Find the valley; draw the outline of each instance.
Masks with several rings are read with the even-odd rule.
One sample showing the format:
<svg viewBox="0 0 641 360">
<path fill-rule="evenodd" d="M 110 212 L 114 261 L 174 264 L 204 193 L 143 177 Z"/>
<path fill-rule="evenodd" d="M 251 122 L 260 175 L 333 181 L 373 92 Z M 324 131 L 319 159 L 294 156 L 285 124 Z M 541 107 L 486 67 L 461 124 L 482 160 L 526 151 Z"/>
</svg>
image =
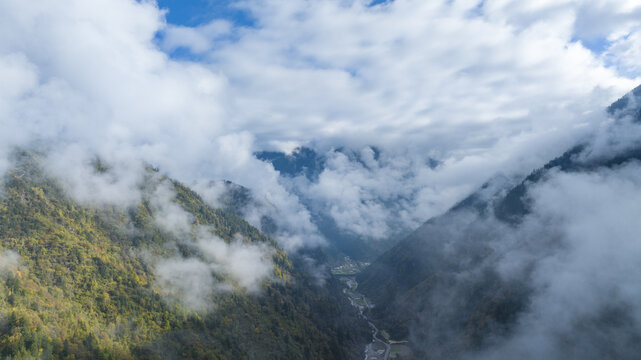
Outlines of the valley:
<svg viewBox="0 0 641 360">
<path fill-rule="evenodd" d="M 0 360 L 566 360 L 641 360 L 641 28 L 641 0 L 217 0 L 0 0 L 0 319 Z"/>
<path fill-rule="evenodd" d="M 409 347 L 406 340 L 397 341 L 391 340 L 389 335 L 386 331 L 379 329 L 367 315 L 370 309 L 374 308 L 375 304 L 369 299 L 358 291 L 358 283 L 355 277 L 357 275 L 369 265 L 369 263 L 359 263 L 355 262 L 348 257 L 345 257 L 345 261 L 342 265 L 332 268 L 332 274 L 342 282 L 345 286 L 343 290 L 351 305 L 357 308 L 362 319 L 368 324 L 372 331 L 372 341 L 365 347 L 364 356 L 364 360 L 412 359 L 412 353 Z"/>
<path fill-rule="evenodd" d="M 361 345 L 367 341 L 367 325 L 359 323 L 357 313 L 342 296 L 340 282 L 332 278 L 320 288 L 295 256 L 289 257 L 269 238 L 236 215 L 207 206 L 198 195 L 187 187 L 149 169 L 145 174 L 147 181 L 140 186 L 145 197 L 141 203 L 127 208 L 85 206 L 64 193 L 57 180 L 44 174 L 37 154 L 23 153 L 15 161 L 15 169 L 6 176 L 0 200 L 0 359 L 179 359 L 281 359 L 286 358 L 353 359 L 359 357 Z M 221 261 L 207 258 L 204 250 L 196 247 L 195 239 L 233 255 L 233 249 L 242 250 L 246 257 L 249 249 L 264 249 L 269 265 L 266 278 L 256 285 L 255 291 L 242 287 L 241 278 Z M 185 216 L 187 233 L 174 233 L 158 219 L 168 206 Z M 160 207 L 158 188 L 166 189 L 169 195 Z"/>
</svg>

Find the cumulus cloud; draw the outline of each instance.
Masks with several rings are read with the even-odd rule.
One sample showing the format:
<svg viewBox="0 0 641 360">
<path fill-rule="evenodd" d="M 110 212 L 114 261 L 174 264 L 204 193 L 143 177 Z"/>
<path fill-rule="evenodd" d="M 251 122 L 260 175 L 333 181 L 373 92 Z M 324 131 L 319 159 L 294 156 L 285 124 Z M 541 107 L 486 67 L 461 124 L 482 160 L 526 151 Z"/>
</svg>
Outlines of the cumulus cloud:
<svg viewBox="0 0 641 360">
<path fill-rule="evenodd" d="M 183 26 L 169 25 L 165 31 L 162 41 L 162 46 L 165 51 L 171 52 L 182 47 L 186 47 L 192 54 L 200 54 L 212 50 L 215 41 L 219 38 L 229 34 L 232 28 L 232 24 L 223 20 L 215 20 L 207 24 L 195 27 L 195 28 Z"/>
<path fill-rule="evenodd" d="M 136 169 L 147 163 L 188 184 L 224 178 L 250 188 L 267 205 L 245 214 L 257 226 L 266 213 L 278 214 L 277 241 L 289 251 L 324 243 L 310 210 L 299 198 L 304 195 L 349 231 L 368 237 L 384 237 L 395 223 L 407 227 L 448 208 L 501 169 L 509 176 L 539 166 L 584 133 L 591 116 L 633 86 L 639 75 L 633 64 L 639 24 L 638 5 L 624 0 L 546 2 L 524 1 L 435 1 L 400 0 L 372 6 L 367 1 L 244 1 L 239 3 L 256 21 L 252 28 L 219 18 L 196 27 L 168 24 L 155 2 L 126 0 L 65 0 L 61 2 L 7 0 L 0 3 L 0 114 L 3 130 L 0 139 L 0 170 L 8 168 L 7 156 L 14 147 L 42 146 L 48 150 L 48 169 L 62 179 L 72 194 L 88 203 L 136 202 Z M 368 167 L 333 156 L 314 193 L 302 194 L 269 166 L 253 157 L 254 151 L 269 148 L 291 148 L 295 144 L 308 144 L 323 153 L 342 146 L 360 153 L 375 145 L 386 157 L 382 164 Z M 580 40 L 605 37 L 612 44 L 606 55 L 593 53 Z M 200 61 L 176 60 L 166 54 L 179 48 L 194 53 Z M 90 164 L 97 157 L 113 167 L 107 172 L 96 173 Z M 428 156 L 442 163 L 435 169 L 423 164 Z M 595 15 L 599 14 L 598 26 L 588 27 Z M 396 217 L 392 225 L 380 219 Z"/>
<path fill-rule="evenodd" d="M 531 126 L 542 126 L 548 119 L 533 123 L 532 112 L 545 109 L 551 118 L 556 107 L 582 107 L 584 111 L 592 94 L 604 106 L 612 99 L 595 92 L 596 87 L 615 92 L 630 89 L 633 83 L 605 67 L 582 44 L 571 42 L 575 17 L 558 15 L 555 11 L 545 12 L 517 30 L 504 23 L 516 16 L 514 12 L 500 13 L 487 1 L 487 16 L 472 17 L 468 14 L 479 2 L 441 2 L 397 1 L 381 6 L 370 7 L 364 2 L 306 1 L 246 3 L 261 25 L 235 42 L 212 51 L 212 58 L 216 65 L 225 67 L 232 86 L 237 82 L 245 85 L 233 95 L 239 106 L 233 115 L 266 120 L 253 131 L 258 134 L 279 132 L 281 140 L 340 140 L 363 145 L 379 145 L 387 142 L 422 143 L 434 150 L 487 146 L 498 139 Z M 491 128 L 493 136 L 486 135 Z"/>
<path fill-rule="evenodd" d="M 321 149 L 348 146 L 358 153 L 375 144 L 387 158 L 387 166 L 372 168 L 330 150 L 328 166 L 315 184 L 286 184 L 289 189 L 300 194 L 335 220 L 338 226 L 357 235 L 373 238 L 390 236 L 390 228 L 408 230 L 432 216 L 441 213 L 499 171 L 510 177 L 525 174 L 565 149 L 587 132 L 586 125 L 601 117 L 601 108 L 635 85 L 639 74 L 625 71 L 583 45 L 596 37 L 612 37 L 633 34 L 639 23 L 636 4 L 620 1 L 601 2 L 573 1 L 560 2 L 472 1 L 437 2 L 395 1 L 372 7 L 361 1 L 336 2 L 332 1 L 306 2 L 248 1 L 244 6 L 259 21 L 257 29 L 245 29 L 242 37 L 209 52 L 212 63 L 226 70 L 234 100 L 231 116 L 240 124 L 250 124 L 261 146 L 279 148 L 282 143 L 311 143 Z M 427 157 L 438 159 L 443 165 L 435 169 L 426 164 Z M 592 20 L 599 13 L 599 23 Z"/>
<path fill-rule="evenodd" d="M 637 30 L 615 40 L 603 56 L 607 62 L 611 62 L 620 69 L 622 73 L 630 75 L 641 73 L 641 45 L 641 28 L 637 28 Z"/>
</svg>

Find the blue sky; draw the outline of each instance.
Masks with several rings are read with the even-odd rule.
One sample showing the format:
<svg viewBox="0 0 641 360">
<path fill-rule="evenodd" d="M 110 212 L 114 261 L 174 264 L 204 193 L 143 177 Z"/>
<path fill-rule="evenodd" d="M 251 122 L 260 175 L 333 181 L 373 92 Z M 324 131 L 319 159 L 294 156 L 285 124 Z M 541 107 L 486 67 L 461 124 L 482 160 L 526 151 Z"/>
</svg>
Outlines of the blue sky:
<svg viewBox="0 0 641 360">
<path fill-rule="evenodd" d="M 602 37 L 596 37 L 598 38 L 586 39 L 582 39 L 580 40 L 583 45 L 584 46 L 589 49 L 596 54 L 601 54 L 607 50 L 610 44 L 610 43 L 606 38 Z"/>
<path fill-rule="evenodd" d="M 216 19 L 223 19 L 229 21 L 236 26 L 251 27 L 255 25 L 255 20 L 249 12 L 236 5 L 237 1 L 231 0 L 192 0 L 188 1 L 180 0 L 157 0 L 158 4 L 161 9 L 168 10 L 166 17 L 168 23 L 174 25 L 194 27 L 208 23 Z M 572 41 L 580 41 L 587 48 L 598 55 L 603 54 L 611 43 L 603 36 L 600 37 L 582 38 L 574 37 Z M 177 49 L 169 53 L 174 57 L 185 59 L 197 60 L 201 57 L 194 56 L 184 49 Z M 370 5 L 371 6 L 390 2 L 390 0 L 373 0 Z M 480 8 L 485 3 L 481 2 L 478 6 Z"/>
<path fill-rule="evenodd" d="M 230 0 L 192 0 L 188 1 L 180 0 L 157 0 L 158 4 L 160 8 L 170 10 L 166 18 L 170 24 L 186 26 L 196 26 L 204 24 L 216 19 L 225 19 L 239 26 L 254 26 L 254 20 L 249 13 L 234 5 L 238 1 Z M 390 0 L 372 0 L 371 4 L 372 6 L 392 1 Z"/>
<path fill-rule="evenodd" d="M 220 0 L 192 0 L 188 1 L 180 0 L 158 0 L 158 4 L 160 8 L 169 10 L 166 17 L 168 22 L 175 25 L 190 26 L 196 26 L 208 23 L 212 20 L 222 18 L 230 21 L 239 26 L 252 26 L 253 20 L 246 11 L 244 11 L 233 5 L 234 1 Z"/>
<path fill-rule="evenodd" d="M 231 22 L 234 26 L 247 27 L 252 27 L 255 23 L 249 12 L 234 5 L 237 1 L 219 0 L 192 0 L 188 1 L 176 0 L 158 0 L 158 7 L 167 11 L 166 16 L 167 22 L 171 25 L 190 27 L 198 27 L 209 23 L 214 20 L 222 19 Z M 183 60 L 199 62 L 204 60 L 202 54 L 195 54 L 184 47 L 167 50 L 168 55 L 177 60 Z M 156 37 L 158 43 L 162 43 L 164 34 L 159 32 Z"/>
</svg>

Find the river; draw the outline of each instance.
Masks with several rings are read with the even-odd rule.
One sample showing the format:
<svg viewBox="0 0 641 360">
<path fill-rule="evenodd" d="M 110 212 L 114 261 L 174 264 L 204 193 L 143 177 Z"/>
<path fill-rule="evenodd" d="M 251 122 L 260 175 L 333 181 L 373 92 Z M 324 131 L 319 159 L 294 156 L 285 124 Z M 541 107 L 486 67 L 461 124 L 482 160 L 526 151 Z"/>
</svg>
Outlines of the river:
<svg viewBox="0 0 641 360">
<path fill-rule="evenodd" d="M 365 354 L 364 360 L 388 360 L 391 348 L 391 346 L 386 342 L 378 337 L 379 329 L 368 318 L 364 313 L 364 309 L 372 307 L 371 302 L 363 295 L 355 292 L 358 286 L 356 279 L 351 277 L 346 277 L 344 280 L 347 286 L 343 291 L 348 297 L 351 304 L 359 310 L 360 315 L 369 325 L 373 331 L 372 342 L 366 346 L 364 356 Z"/>
</svg>

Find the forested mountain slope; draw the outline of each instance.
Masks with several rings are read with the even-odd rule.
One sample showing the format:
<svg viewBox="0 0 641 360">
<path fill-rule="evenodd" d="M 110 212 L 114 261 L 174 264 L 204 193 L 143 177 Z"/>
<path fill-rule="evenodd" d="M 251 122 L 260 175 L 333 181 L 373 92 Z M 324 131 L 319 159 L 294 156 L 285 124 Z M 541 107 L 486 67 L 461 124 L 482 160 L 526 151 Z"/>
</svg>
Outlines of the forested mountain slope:
<svg viewBox="0 0 641 360">
<path fill-rule="evenodd" d="M 492 181 L 443 215 L 430 220 L 376 260 L 367 270 L 358 276 L 359 288 L 376 303 L 371 315 L 398 340 L 408 338 L 421 357 L 439 359 L 460 358 L 475 352 L 472 358 L 479 357 L 488 348 L 516 336 L 519 326 L 537 316 L 531 314 L 541 297 L 547 290 L 538 277 L 547 270 L 540 265 L 559 254 L 570 253 L 582 245 L 569 245 L 564 238 L 569 231 L 554 219 L 545 223 L 539 213 L 531 215 L 537 189 L 549 180 L 561 176 L 582 176 L 594 180 L 595 189 L 590 188 L 578 199 L 589 199 L 598 192 L 596 188 L 622 172 L 636 171 L 641 155 L 641 138 L 634 138 L 641 121 L 641 86 L 608 108 L 612 123 L 603 136 L 578 145 L 531 174 L 518 185 L 510 188 L 493 187 Z M 631 358 L 641 350 L 641 333 L 628 328 L 635 325 L 633 311 L 613 294 L 611 302 L 599 299 L 598 312 L 577 316 L 570 327 L 574 331 L 555 335 L 561 344 L 554 345 L 555 357 L 563 358 Z M 526 356 L 528 349 L 521 343 L 522 358 L 535 358 Z M 607 248 L 609 239 L 601 239 L 601 247 Z M 558 207 L 571 208 L 572 204 L 554 204 Z M 509 265 L 519 270 L 507 272 Z M 504 358 L 494 353 L 490 358 Z M 631 138 L 624 141 L 622 133 Z M 609 281 L 616 287 L 615 279 Z M 578 285 L 568 284 L 568 289 Z"/>
<path fill-rule="evenodd" d="M 5 178 L 0 196 L 0 358 L 85 359 L 156 359 L 177 358 L 213 359 L 358 358 L 368 329 L 357 320 L 356 314 L 340 295 L 340 285 L 330 280 L 324 285 L 317 284 L 317 278 L 305 273 L 296 259 L 291 259 L 270 239 L 236 215 L 209 207 L 190 189 L 149 169 L 140 190 L 145 194 L 140 204 L 125 208 L 81 205 L 65 194 L 57 181 L 43 172 L 37 155 L 22 152 L 16 156 L 16 166 Z M 164 186 L 173 192 L 170 202 L 189 214 L 191 224 L 185 236 L 192 236 L 203 227 L 227 244 L 230 254 L 234 247 L 253 246 L 265 250 L 273 267 L 255 290 L 243 287 L 241 282 L 213 265 L 204 278 L 217 284 L 213 291 L 204 295 L 204 308 L 190 307 L 188 291 L 202 291 L 197 283 L 191 288 L 179 288 L 187 293 L 175 293 L 162 284 L 158 270 L 163 258 L 179 259 L 171 264 L 202 264 L 197 261 L 205 256 L 194 240 L 182 240 L 155 219 L 154 189 Z M 179 269 L 189 276 L 193 269 Z M 98 165 L 95 171 L 107 171 Z"/>
</svg>

